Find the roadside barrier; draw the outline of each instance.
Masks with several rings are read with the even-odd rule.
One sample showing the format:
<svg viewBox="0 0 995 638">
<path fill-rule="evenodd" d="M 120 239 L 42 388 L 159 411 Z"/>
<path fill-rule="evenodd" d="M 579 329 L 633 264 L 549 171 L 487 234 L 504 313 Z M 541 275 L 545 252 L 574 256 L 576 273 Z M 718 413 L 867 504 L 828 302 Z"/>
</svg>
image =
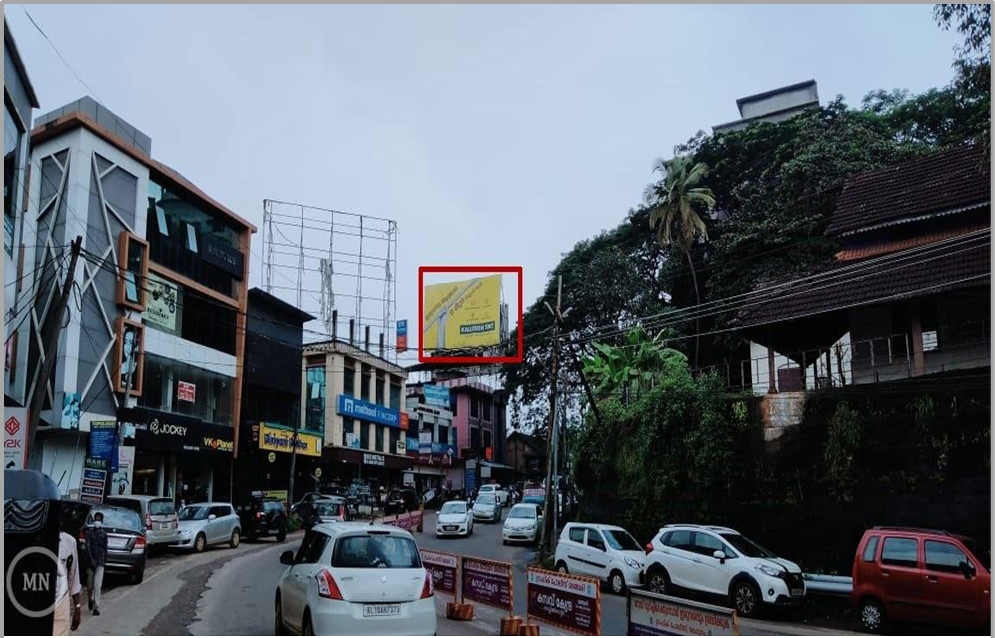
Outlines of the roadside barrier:
<svg viewBox="0 0 995 638">
<path fill-rule="evenodd" d="M 455 554 L 435 550 L 423 549 L 420 552 L 423 563 L 431 575 L 435 591 L 444 593 L 458 598 L 460 563 L 460 557 Z"/>
<path fill-rule="evenodd" d="M 601 635 L 601 587 L 599 579 L 583 576 L 565 574 L 529 567 L 527 571 L 527 622 L 531 625 L 533 620 L 581 635 L 592 636 Z"/>
<path fill-rule="evenodd" d="M 417 531 L 421 532 L 423 529 L 423 512 L 419 510 L 388 516 L 384 516 L 380 521 L 382 524 L 394 526 L 411 531 Z"/>
<path fill-rule="evenodd" d="M 490 560 L 473 557 L 461 556 L 461 600 L 469 600 L 503 610 L 507 610 L 510 617 L 514 615 L 513 567 L 511 563 Z"/>
<path fill-rule="evenodd" d="M 734 636 L 738 635 L 738 620 L 735 610 L 640 590 L 629 589 L 627 600 L 627 635 L 689 635 Z"/>
</svg>

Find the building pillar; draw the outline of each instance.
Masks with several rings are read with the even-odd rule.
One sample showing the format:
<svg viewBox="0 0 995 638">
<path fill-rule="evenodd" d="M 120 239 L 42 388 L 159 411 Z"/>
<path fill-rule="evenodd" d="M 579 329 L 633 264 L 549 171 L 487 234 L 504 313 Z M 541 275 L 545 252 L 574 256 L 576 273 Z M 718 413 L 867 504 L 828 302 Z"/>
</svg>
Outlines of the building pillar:
<svg viewBox="0 0 995 638">
<path fill-rule="evenodd" d="M 922 323 L 918 304 L 912 304 L 911 311 L 911 323 L 910 327 L 911 335 L 911 344 L 913 352 L 913 365 L 912 372 L 913 376 L 918 376 L 925 373 L 925 368 L 923 344 L 922 333 Z"/>
<path fill-rule="evenodd" d="M 775 354 L 772 346 L 768 344 L 767 349 L 768 375 L 769 378 L 768 393 L 773 394 L 777 393 L 776 380 L 775 358 Z"/>
</svg>

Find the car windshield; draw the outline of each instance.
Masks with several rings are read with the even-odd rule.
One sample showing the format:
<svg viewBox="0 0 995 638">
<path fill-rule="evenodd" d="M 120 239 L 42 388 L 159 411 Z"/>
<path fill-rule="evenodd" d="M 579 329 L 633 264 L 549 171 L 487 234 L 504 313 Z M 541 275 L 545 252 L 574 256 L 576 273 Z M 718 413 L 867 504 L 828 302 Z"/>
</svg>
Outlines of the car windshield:
<svg viewBox="0 0 995 638">
<path fill-rule="evenodd" d="M 485 485 L 480 488 L 480 492 L 482 493 L 491 492 L 495 491 L 495 486 L 491 485 Z"/>
<path fill-rule="evenodd" d="M 206 520 L 210 509 L 206 506 L 186 506 L 181 509 L 178 516 L 180 521 L 201 520 Z"/>
<path fill-rule="evenodd" d="M 336 516 L 339 514 L 339 510 L 341 503 L 338 501 L 325 500 L 316 502 L 315 505 L 316 510 L 319 516 Z"/>
<path fill-rule="evenodd" d="M 747 557 L 756 558 L 778 558 L 774 553 L 745 537 L 739 534 L 729 533 L 720 534 L 720 536 L 742 554 Z"/>
<path fill-rule="evenodd" d="M 508 515 L 509 519 L 513 518 L 526 519 L 536 519 L 536 508 L 528 505 L 517 505 L 511 509 Z"/>
<path fill-rule="evenodd" d="M 383 568 L 402 569 L 421 568 L 421 563 L 417 547 L 411 539 L 386 533 L 372 533 L 362 535 L 346 536 L 339 539 L 336 543 L 331 562 L 333 567 L 348 568 Z"/>
<path fill-rule="evenodd" d="M 440 511 L 440 514 L 466 514 L 466 504 L 462 502 L 449 502 L 445 503 Z"/>
<path fill-rule="evenodd" d="M 129 510 L 117 509 L 95 509 L 91 515 L 91 524 L 92 522 L 92 516 L 99 512 L 103 514 L 103 527 L 108 528 L 140 532 L 144 529 L 141 520 L 138 514 Z"/>
<path fill-rule="evenodd" d="M 989 549 L 978 544 L 977 541 L 972 538 L 962 537 L 961 540 L 977 560 L 982 563 L 986 570 L 991 570 L 990 553 Z"/>
<path fill-rule="evenodd" d="M 495 504 L 495 499 L 494 495 L 490 494 L 479 494 L 476 502 L 482 504 Z"/>
<path fill-rule="evenodd" d="M 642 549 L 637 541 L 625 530 L 603 530 L 607 542 L 609 546 L 616 550 L 630 551 L 631 550 L 641 551 Z"/>
<path fill-rule="evenodd" d="M 164 499 L 159 500 L 153 500 L 149 502 L 148 507 L 150 515 L 156 516 L 171 515 L 175 513 L 173 504 L 170 500 Z"/>
</svg>

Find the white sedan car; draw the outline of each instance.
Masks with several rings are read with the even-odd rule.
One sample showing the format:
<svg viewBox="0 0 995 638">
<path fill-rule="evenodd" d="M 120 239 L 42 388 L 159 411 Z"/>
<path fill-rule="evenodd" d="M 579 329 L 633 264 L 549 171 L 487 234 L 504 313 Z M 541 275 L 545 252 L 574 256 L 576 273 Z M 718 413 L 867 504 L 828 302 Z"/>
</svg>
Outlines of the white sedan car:
<svg viewBox="0 0 995 638">
<path fill-rule="evenodd" d="M 478 497 L 487 494 L 495 496 L 499 504 L 503 506 L 507 505 L 509 501 L 509 493 L 496 484 L 487 484 L 480 487 L 478 493 Z"/>
<path fill-rule="evenodd" d="M 436 631 L 436 612 L 432 579 L 422 564 L 418 549 L 410 533 L 397 527 L 359 523 L 318 524 L 307 532 L 297 552 L 286 551 L 280 557 L 281 563 L 288 565 L 279 582 L 275 597 L 275 629 L 278 636 L 290 631 L 304 635 L 434 635 Z"/>
<path fill-rule="evenodd" d="M 473 514 L 466 501 L 456 500 L 445 503 L 439 511 L 436 524 L 436 536 L 470 536 L 473 532 Z"/>
<path fill-rule="evenodd" d="M 503 544 L 507 545 L 512 542 L 521 541 L 533 543 L 538 542 L 541 532 L 542 516 L 538 506 L 530 503 L 522 503 L 512 507 L 504 523 L 502 534 Z"/>
</svg>

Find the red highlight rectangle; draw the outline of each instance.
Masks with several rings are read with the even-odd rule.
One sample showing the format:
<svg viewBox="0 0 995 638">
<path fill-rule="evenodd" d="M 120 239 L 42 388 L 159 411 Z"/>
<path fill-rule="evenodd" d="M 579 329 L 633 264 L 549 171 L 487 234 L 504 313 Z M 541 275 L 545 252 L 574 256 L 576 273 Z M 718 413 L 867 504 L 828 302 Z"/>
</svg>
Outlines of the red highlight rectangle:
<svg viewBox="0 0 995 638">
<path fill-rule="evenodd" d="M 441 363 L 477 365 L 482 364 L 520 364 L 523 359 L 523 334 L 521 329 L 523 324 L 523 268 L 519 266 L 419 266 L 418 273 L 419 302 L 418 307 L 419 344 L 418 349 L 418 360 L 422 363 Z M 517 275 L 518 291 L 518 318 L 517 351 L 515 356 L 426 356 L 423 348 L 421 336 L 424 332 L 424 273 L 472 273 L 476 274 L 487 273 L 509 273 Z"/>
</svg>

